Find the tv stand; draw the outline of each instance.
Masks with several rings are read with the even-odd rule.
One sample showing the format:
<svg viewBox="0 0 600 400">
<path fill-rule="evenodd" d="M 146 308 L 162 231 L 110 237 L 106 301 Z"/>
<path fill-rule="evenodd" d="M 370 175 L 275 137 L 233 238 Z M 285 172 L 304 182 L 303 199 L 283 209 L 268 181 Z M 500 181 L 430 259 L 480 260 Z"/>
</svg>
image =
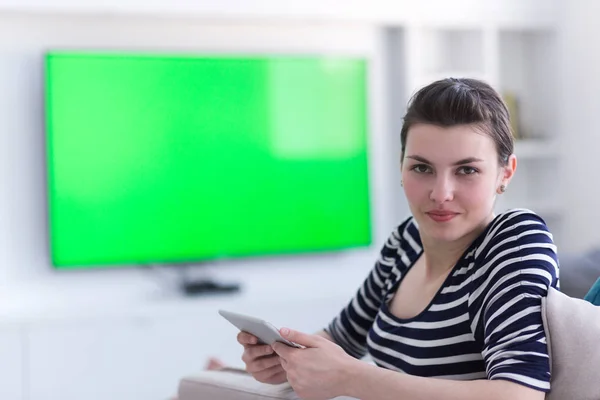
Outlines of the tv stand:
<svg viewBox="0 0 600 400">
<path fill-rule="evenodd" d="M 194 296 L 214 294 L 225 294 L 240 292 L 240 285 L 233 283 L 223 283 L 210 279 L 191 280 L 183 279 L 180 285 L 181 292 L 187 296 Z"/>
<path fill-rule="evenodd" d="M 181 263 L 177 264 L 149 264 L 143 265 L 158 276 L 161 285 L 167 284 L 171 290 L 185 297 L 202 296 L 207 296 L 225 294 L 232 294 L 240 292 L 241 288 L 240 284 L 233 282 L 222 282 L 217 278 L 212 278 L 204 271 L 202 271 L 202 265 L 207 266 L 208 263 Z"/>
</svg>

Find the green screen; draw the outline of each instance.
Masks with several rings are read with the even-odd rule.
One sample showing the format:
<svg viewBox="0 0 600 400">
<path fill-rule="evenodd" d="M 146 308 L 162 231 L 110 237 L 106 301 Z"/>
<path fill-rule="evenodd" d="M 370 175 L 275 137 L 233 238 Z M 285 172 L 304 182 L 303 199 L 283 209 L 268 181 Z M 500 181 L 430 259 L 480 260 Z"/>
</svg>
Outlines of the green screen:
<svg viewBox="0 0 600 400">
<path fill-rule="evenodd" d="M 278 57 L 206 56 L 72 52 L 56 52 L 45 55 L 50 247 L 53 266 L 60 268 L 84 268 L 153 263 L 172 263 L 264 255 L 323 251 L 370 245 L 371 237 L 367 152 L 367 125 L 366 60 L 334 57 Z"/>
</svg>

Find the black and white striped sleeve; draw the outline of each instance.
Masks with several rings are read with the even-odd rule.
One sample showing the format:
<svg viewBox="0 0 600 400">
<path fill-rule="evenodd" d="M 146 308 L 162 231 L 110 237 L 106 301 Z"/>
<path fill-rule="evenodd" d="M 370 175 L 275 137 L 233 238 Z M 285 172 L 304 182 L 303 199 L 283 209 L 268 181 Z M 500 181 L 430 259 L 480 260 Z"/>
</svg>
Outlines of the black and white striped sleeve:
<svg viewBox="0 0 600 400">
<path fill-rule="evenodd" d="M 553 239 L 544 222 L 540 217 L 528 210 L 516 210 L 508 213 L 494 226 L 482 245 L 477 249 L 480 266 L 474 274 L 473 287 L 469 302 L 472 314 L 471 329 L 483 339 L 483 354 L 488 379 L 502 379 L 512 381 L 542 391 L 550 391 L 550 365 L 547 344 L 542 320 L 541 299 L 547 295 L 549 287 L 558 287 L 558 260 Z"/>
<path fill-rule="evenodd" d="M 402 234 L 408 223 L 408 219 L 392 232 L 381 250 L 379 257 L 374 266 L 354 296 L 348 304 L 331 322 L 325 330 L 333 339 L 340 346 L 350 355 L 357 358 L 362 358 L 366 353 L 366 343 L 367 335 L 379 310 L 385 295 L 385 284 L 396 265 L 402 239 Z"/>
</svg>

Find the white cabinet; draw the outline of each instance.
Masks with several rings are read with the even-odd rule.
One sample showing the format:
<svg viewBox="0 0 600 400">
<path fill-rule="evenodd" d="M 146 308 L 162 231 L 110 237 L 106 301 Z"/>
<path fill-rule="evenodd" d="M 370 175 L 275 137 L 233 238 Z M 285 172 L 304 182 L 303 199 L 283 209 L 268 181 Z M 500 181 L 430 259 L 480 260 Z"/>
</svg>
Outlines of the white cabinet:
<svg viewBox="0 0 600 400">
<path fill-rule="evenodd" d="M 105 399 L 121 400 L 166 399 L 176 393 L 178 380 L 201 369 L 209 355 L 218 355 L 220 349 L 234 345 L 235 337 L 210 328 L 218 323 L 219 316 L 200 312 L 196 316 L 180 317 L 136 317 L 125 319 L 113 319 L 35 327 L 30 330 L 30 382 L 31 400 L 72 399 L 100 400 Z"/>
<path fill-rule="evenodd" d="M 243 366 L 240 359 L 242 350 L 236 341 L 237 330 L 218 314 L 217 302 L 188 301 L 182 300 L 180 304 L 154 310 L 146 310 L 141 316 L 134 313 L 117 317 L 78 318 L 34 324 L 28 330 L 28 381 L 30 396 L 27 400 L 106 400 L 135 400 L 168 399 L 176 393 L 178 382 L 181 378 L 202 370 L 209 356 L 215 356 L 234 366 Z M 322 328 L 336 315 L 349 299 L 346 295 L 321 299 L 296 300 L 275 299 L 271 302 L 223 301 L 224 308 L 256 315 L 270 321 L 277 326 L 285 325 L 308 332 L 314 332 Z"/>
<path fill-rule="evenodd" d="M 21 331 L 17 328 L 4 328 L 0 327 L 0 399 L 13 400 L 23 400 L 26 398 L 24 392 L 25 382 L 23 358 L 24 346 L 24 337 L 20 335 Z"/>
<path fill-rule="evenodd" d="M 156 385 L 156 381 L 149 379 L 143 385 L 139 385 L 143 375 L 149 373 L 158 363 L 147 343 L 148 337 L 152 337 L 152 327 L 146 324 L 126 321 L 101 321 L 101 322 L 46 326 L 37 326 L 32 328 L 29 335 L 30 400 L 39 400 L 62 399 L 66 400 L 85 399 L 140 399 Z M 144 398 L 160 398 L 156 396 Z"/>
</svg>

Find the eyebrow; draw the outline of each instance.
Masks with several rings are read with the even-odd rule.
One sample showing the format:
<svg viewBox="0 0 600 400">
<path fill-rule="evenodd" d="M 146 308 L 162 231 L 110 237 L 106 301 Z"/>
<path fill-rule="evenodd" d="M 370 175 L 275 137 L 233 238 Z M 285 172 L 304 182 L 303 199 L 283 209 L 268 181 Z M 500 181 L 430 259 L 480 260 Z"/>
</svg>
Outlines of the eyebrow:
<svg viewBox="0 0 600 400">
<path fill-rule="evenodd" d="M 469 157 L 464 159 L 463 159 L 453 163 L 455 166 L 468 164 L 476 162 L 481 162 L 484 160 L 474 157 Z M 429 161 L 425 158 L 417 155 L 410 155 L 406 157 L 426 164 L 433 165 L 433 163 Z"/>
</svg>

